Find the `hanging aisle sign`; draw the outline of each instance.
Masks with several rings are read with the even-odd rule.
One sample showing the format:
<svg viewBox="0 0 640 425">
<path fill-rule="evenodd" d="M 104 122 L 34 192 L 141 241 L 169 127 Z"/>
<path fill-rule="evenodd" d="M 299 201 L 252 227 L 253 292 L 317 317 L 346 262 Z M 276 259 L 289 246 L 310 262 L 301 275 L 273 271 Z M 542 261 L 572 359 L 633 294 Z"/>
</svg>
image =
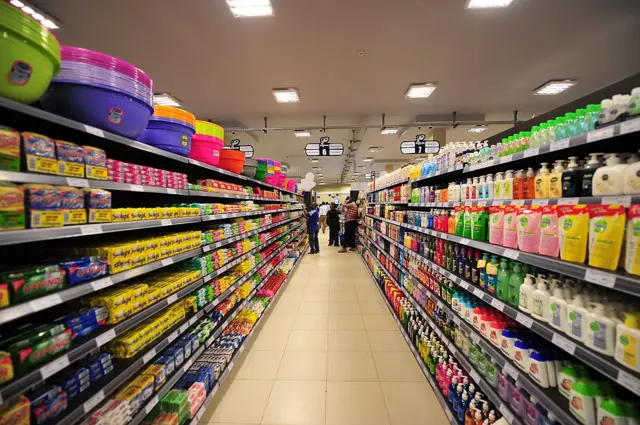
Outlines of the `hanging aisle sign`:
<svg viewBox="0 0 640 425">
<path fill-rule="evenodd" d="M 365 178 L 370 179 L 375 179 L 376 177 L 376 173 L 377 172 L 373 171 L 372 172 L 365 174 Z"/>
<path fill-rule="evenodd" d="M 415 141 L 407 141 L 401 142 L 400 150 L 402 154 L 437 154 L 440 149 L 440 143 L 437 141 L 427 140 L 425 134 L 417 134 Z"/>
<path fill-rule="evenodd" d="M 320 143 L 310 143 L 306 145 L 305 150 L 305 154 L 308 156 L 339 156 L 343 155 L 344 151 L 343 144 L 339 143 L 329 143 L 330 138 L 325 136 L 320 138 Z"/>
<path fill-rule="evenodd" d="M 222 149 L 227 149 L 238 150 L 244 153 L 246 159 L 252 158 L 254 154 L 254 150 L 253 146 L 249 145 L 240 145 L 240 140 L 238 139 L 233 139 L 231 142 L 231 146 L 226 146 Z"/>
</svg>

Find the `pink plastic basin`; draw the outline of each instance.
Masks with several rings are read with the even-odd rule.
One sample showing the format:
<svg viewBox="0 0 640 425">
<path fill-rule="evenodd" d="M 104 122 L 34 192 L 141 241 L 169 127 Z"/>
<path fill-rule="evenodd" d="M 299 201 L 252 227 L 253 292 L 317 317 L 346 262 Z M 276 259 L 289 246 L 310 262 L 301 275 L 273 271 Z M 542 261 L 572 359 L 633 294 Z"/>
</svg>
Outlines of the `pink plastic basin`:
<svg viewBox="0 0 640 425">
<path fill-rule="evenodd" d="M 219 166 L 220 152 L 224 144 L 223 140 L 217 137 L 209 136 L 201 134 L 194 134 L 191 139 L 191 150 L 188 157 L 197 160 L 213 166 Z"/>
</svg>

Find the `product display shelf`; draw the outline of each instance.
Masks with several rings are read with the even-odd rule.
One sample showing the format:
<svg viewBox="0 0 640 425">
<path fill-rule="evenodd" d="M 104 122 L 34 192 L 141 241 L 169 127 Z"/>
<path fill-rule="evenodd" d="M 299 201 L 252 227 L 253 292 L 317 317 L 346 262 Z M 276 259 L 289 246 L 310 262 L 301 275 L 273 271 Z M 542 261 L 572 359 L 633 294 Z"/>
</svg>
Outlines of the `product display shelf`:
<svg viewBox="0 0 640 425">
<path fill-rule="evenodd" d="M 240 195 L 221 193 L 201 191 L 192 190 L 188 190 L 190 196 L 196 196 L 212 198 L 228 199 L 243 200 L 264 201 L 268 201 L 276 203 L 295 203 L 299 202 L 298 200 L 288 199 L 281 199 L 261 197 L 256 196 Z"/>
<path fill-rule="evenodd" d="M 255 324 L 236 351 L 215 385 L 208 395 L 205 401 L 196 414 L 187 425 L 197 425 L 217 393 L 221 385 L 235 366 L 235 363 L 253 337 L 254 333 L 261 327 L 262 321 L 267 314 L 278 299 L 297 269 L 302 259 L 306 253 L 308 246 L 305 246 L 300 256 L 275 295 Z M 137 425 L 133 421 L 130 425 Z"/>
<path fill-rule="evenodd" d="M 115 325 L 106 327 L 97 335 L 93 335 L 83 338 L 68 351 L 54 360 L 3 385 L 0 389 L 0 401 L 11 399 L 25 392 L 74 363 L 85 357 L 90 352 L 96 351 L 103 345 L 157 313 L 188 295 L 205 283 L 205 279 L 201 278 L 186 287 L 152 305 L 148 308 Z M 288 244 L 286 243 L 274 252 L 221 295 L 217 297 L 202 310 L 193 316 L 197 318 L 210 311 L 243 283 L 264 264 Z M 208 276 L 216 277 L 227 271 L 230 268 L 226 266 Z M 263 246 L 265 247 L 280 239 L 276 238 Z M 288 232 L 277 236 L 281 237 L 291 232 Z"/>
<path fill-rule="evenodd" d="M 462 164 L 458 164 L 458 165 L 450 167 L 441 171 L 427 175 L 418 177 L 418 178 L 410 180 L 411 183 L 416 183 L 433 178 L 448 175 L 458 174 L 463 168 Z"/>
<path fill-rule="evenodd" d="M 388 201 L 384 202 L 368 202 L 369 205 L 407 205 L 408 203 L 408 201 Z"/>
<path fill-rule="evenodd" d="M 185 260 L 211 250 L 245 238 L 280 225 L 288 223 L 297 219 L 297 217 L 289 219 L 243 234 L 230 238 L 183 253 L 147 264 L 143 266 L 97 279 L 75 286 L 23 303 L 0 309 L 0 325 L 41 311 L 94 292 L 101 290 L 133 278 L 140 276 Z"/>
<path fill-rule="evenodd" d="M 466 291 L 510 317 L 557 346 L 617 383 L 635 393 L 640 394 L 640 374 L 625 367 L 616 362 L 612 358 L 596 352 L 587 347 L 583 343 L 572 340 L 568 337 L 558 332 L 552 327 L 511 306 L 471 283 L 457 276 L 445 269 L 394 241 L 374 228 L 367 226 L 380 236 L 390 241 L 395 245 L 436 269 Z"/>
<path fill-rule="evenodd" d="M 3 115 L 27 116 L 31 121 L 51 127 L 56 127 L 58 132 L 69 130 L 81 133 L 83 139 L 98 138 L 119 144 L 119 148 L 131 149 L 150 154 L 160 160 L 172 160 L 177 165 L 193 166 L 237 179 L 247 181 L 260 186 L 276 189 L 286 193 L 295 194 L 296 193 L 241 175 L 237 174 L 179 155 L 171 153 L 137 141 L 119 136 L 112 133 L 53 114 L 34 107 L 16 102 L 0 96 L 0 110 L 4 110 Z"/>
<path fill-rule="evenodd" d="M 379 187 L 378 187 L 367 192 L 366 191 L 366 195 L 367 195 L 386 189 L 407 183 L 409 180 L 408 178 L 404 178 L 395 182 Z"/>
<path fill-rule="evenodd" d="M 438 202 L 416 203 L 409 203 L 408 207 L 425 207 L 452 208 L 458 206 L 500 206 L 504 205 L 533 206 L 558 205 L 595 204 L 619 204 L 629 208 L 630 205 L 640 203 L 640 196 L 634 195 L 622 195 L 618 196 L 606 196 L 584 197 L 555 198 L 533 199 L 507 200 L 479 200 L 455 202 Z"/>
<path fill-rule="evenodd" d="M 274 213 L 294 211 L 300 211 L 304 208 L 290 208 L 292 209 L 283 208 L 285 209 L 267 210 L 249 211 L 245 212 L 231 213 L 217 214 L 201 216 L 202 221 L 214 221 L 226 219 L 253 216 L 265 215 Z"/>
<path fill-rule="evenodd" d="M 444 410 L 445 414 L 451 425 L 462 425 L 454 415 L 447 401 L 439 390 L 430 373 L 416 349 L 410 340 L 404 328 L 397 317 L 393 309 L 382 290 L 379 286 L 372 272 L 363 257 L 360 255 L 361 259 L 364 263 L 376 287 L 380 293 L 385 303 L 403 336 L 412 353 L 424 375 L 432 388 L 435 395 L 438 401 Z M 371 253 L 374 258 L 381 269 L 383 269 L 375 256 Z M 388 276 L 391 280 L 395 282 L 394 277 Z M 369 250 L 365 246 L 364 249 Z"/>
<path fill-rule="evenodd" d="M 563 139 L 540 147 L 532 148 L 523 151 L 480 163 L 464 166 L 464 173 L 470 172 L 498 165 L 531 158 L 552 152 L 569 150 L 595 142 L 606 141 L 622 135 L 633 133 L 640 131 L 640 118 L 634 119 L 614 124 L 572 137 Z M 513 166 L 520 166 L 516 164 Z"/>
</svg>

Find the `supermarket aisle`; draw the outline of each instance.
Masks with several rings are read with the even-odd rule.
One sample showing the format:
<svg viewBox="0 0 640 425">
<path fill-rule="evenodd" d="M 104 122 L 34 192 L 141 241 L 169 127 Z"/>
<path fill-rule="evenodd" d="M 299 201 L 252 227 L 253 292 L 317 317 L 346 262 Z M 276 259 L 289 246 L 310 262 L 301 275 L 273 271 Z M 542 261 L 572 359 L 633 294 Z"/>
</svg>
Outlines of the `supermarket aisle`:
<svg viewBox="0 0 640 425">
<path fill-rule="evenodd" d="M 448 422 L 430 386 L 425 379 L 357 252 L 338 254 L 338 248 L 328 247 L 328 233 L 320 236 L 320 255 L 306 255 L 290 283 L 284 290 L 244 358 L 203 417 L 200 424 L 346 425 L 444 425 Z"/>
</svg>

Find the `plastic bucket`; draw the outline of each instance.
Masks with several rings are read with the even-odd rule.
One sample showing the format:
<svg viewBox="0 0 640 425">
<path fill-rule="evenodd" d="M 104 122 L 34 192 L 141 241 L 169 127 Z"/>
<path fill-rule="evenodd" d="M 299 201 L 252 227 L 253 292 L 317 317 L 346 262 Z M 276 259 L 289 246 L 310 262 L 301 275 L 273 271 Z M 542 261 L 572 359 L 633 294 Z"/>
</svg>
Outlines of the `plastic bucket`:
<svg viewBox="0 0 640 425">
<path fill-rule="evenodd" d="M 183 123 L 175 123 L 150 119 L 147 127 L 138 141 L 154 146 L 160 149 L 184 156 L 189 154 L 191 147 L 191 138 L 194 133 L 194 129 Z"/>
<path fill-rule="evenodd" d="M 196 134 L 191 137 L 191 149 L 189 153 L 189 157 L 213 166 L 219 166 L 220 152 L 223 146 L 223 142 L 218 138 L 201 134 Z"/>
<path fill-rule="evenodd" d="M 205 121 L 200 120 L 196 120 L 196 124 L 195 125 L 197 134 L 203 134 L 209 136 L 216 137 L 224 139 L 224 131 L 222 127 L 216 124 Z"/>
<path fill-rule="evenodd" d="M 220 154 L 219 167 L 237 174 L 242 174 L 243 168 L 245 161 L 245 154 L 239 150 L 223 149 Z"/>
</svg>

